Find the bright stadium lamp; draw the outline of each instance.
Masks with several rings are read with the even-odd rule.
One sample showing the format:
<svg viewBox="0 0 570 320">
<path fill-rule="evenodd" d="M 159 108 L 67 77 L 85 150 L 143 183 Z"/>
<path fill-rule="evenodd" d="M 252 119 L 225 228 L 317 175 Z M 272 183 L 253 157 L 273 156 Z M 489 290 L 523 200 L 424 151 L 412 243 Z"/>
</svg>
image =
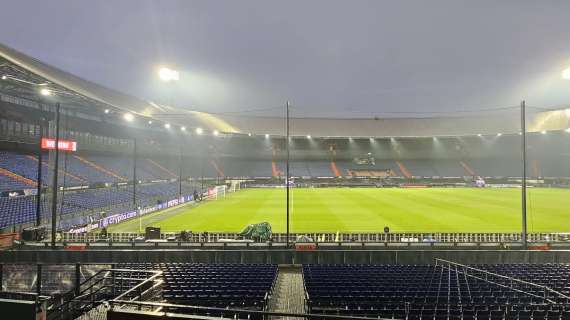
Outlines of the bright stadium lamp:
<svg viewBox="0 0 570 320">
<path fill-rule="evenodd" d="M 565 113 L 567 117 L 570 117 L 570 108 L 566 109 L 565 108 Z"/>
<path fill-rule="evenodd" d="M 195 129 L 196 134 L 201 135 L 203 133 L 203 129 L 198 127 L 198 128 Z"/>
<path fill-rule="evenodd" d="M 7 78 L 7 76 L 6 75 L 2 75 L 1 79 L 4 80 L 8 79 Z"/>
<path fill-rule="evenodd" d="M 477 134 L 478 137 L 482 137 L 482 134 Z"/>
<path fill-rule="evenodd" d="M 269 134 L 265 134 L 265 138 L 267 139 L 271 136 Z"/>
<path fill-rule="evenodd" d="M 158 74 L 159 74 L 159 78 L 163 81 L 169 82 L 170 81 L 178 81 L 179 79 L 179 72 L 175 70 L 164 67 L 162 67 L 161 69 L 160 67 Z"/>
<path fill-rule="evenodd" d="M 130 113 L 125 113 L 123 117 L 126 121 L 131 122 L 134 120 L 134 115 Z"/>
<path fill-rule="evenodd" d="M 544 130 L 540 132 L 542 133 L 540 134 L 544 134 L 543 135 L 548 133 L 546 132 L 548 131 Z"/>
<path fill-rule="evenodd" d="M 570 80 L 570 68 L 568 68 L 562 71 L 562 78 L 568 80 Z"/>
<path fill-rule="evenodd" d="M 497 133 L 498 138 L 499 137 L 502 136 L 502 133 Z"/>
<path fill-rule="evenodd" d="M 218 130 L 214 130 L 213 133 L 214 136 L 218 136 L 219 135 L 219 131 Z"/>
<path fill-rule="evenodd" d="M 164 126 L 166 129 L 170 129 L 170 124 L 169 123 L 165 123 Z"/>
<path fill-rule="evenodd" d="M 568 128 L 564 130 L 567 132 L 570 133 L 570 128 Z"/>
<path fill-rule="evenodd" d="M 248 136 L 251 137 L 252 135 L 252 133 L 248 133 Z"/>
<path fill-rule="evenodd" d="M 311 135 L 307 135 L 307 139 L 311 139 Z"/>
<path fill-rule="evenodd" d="M 151 120 L 149 120 L 148 123 L 150 125 L 154 122 Z"/>
<path fill-rule="evenodd" d="M 109 114 L 110 112 L 110 110 L 109 109 L 105 109 L 104 112 L 105 114 Z"/>
<path fill-rule="evenodd" d="M 52 95 L 52 91 L 46 88 L 42 88 L 40 91 L 40 94 L 44 96 L 48 96 Z"/>
</svg>

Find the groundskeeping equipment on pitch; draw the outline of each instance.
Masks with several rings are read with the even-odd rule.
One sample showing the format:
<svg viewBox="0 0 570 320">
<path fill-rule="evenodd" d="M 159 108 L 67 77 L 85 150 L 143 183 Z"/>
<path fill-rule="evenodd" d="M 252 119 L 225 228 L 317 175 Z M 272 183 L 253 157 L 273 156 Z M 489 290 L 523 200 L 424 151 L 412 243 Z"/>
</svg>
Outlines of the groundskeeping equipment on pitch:
<svg viewBox="0 0 570 320">
<path fill-rule="evenodd" d="M 272 230 L 271 225 L 267 222 L 263 222 L 256 224 L 251 224 L 245 227 L 238 235 L 246 239 L 250 239 L 258 241 L 266 241 L 270 239 L 272 234 Z"/>
</svg>

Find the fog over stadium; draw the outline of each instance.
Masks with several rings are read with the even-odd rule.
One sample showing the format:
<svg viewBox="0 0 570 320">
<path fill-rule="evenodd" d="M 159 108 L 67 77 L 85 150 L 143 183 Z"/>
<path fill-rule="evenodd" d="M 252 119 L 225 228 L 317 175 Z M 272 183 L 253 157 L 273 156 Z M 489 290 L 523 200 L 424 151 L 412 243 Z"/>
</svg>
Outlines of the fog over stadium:
<svg viewBox="0 0 570 320">
<path fill-rule="evenodd" d="M 0 5 L 0 319 L 38 320 L 167 320 L 570 320 L 570 18 L 570 1 L 477 1 L 455 0 L 410 1 L 136 0 L 4 0 Z"/>
<path fill-rule="evenodd" d="M 567 105 L 570 98 L 570 82 L 561 80 L 561 71 L 570 67 L 570 24 L 567 17 L 570 7 L 568 1 L 470 1 L 288 1 L 149 1 L 127 0 L 115 2 L 93 1 L 85 3 L 69 0 L 39 1 L 9 1 L 0 13 L 0 42 L 76 75 L 141 98 L 198 111 L 260 115 L 282 115 L 280 108 L 287 99 L 293 103 L 293 116 L 328 117 L 405 117 L 513 106 L 525 98 L 530 106 L 551 107 Z M 164 64 L 180 71 L 182 79 L 174 86 L 168 86 L 156 79 L 156 69 Z M 33 19 L 24 19 L 13 12 L 35 12 Z"/>
</svg>

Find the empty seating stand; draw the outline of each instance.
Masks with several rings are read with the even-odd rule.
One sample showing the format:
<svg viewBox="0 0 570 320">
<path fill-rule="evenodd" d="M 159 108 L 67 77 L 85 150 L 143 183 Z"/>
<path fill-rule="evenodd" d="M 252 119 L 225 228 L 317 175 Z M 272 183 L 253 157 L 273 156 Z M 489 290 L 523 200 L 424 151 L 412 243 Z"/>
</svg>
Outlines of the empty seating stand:
<svg viewBox="0 0 570 320">
<path fill-rule="evenodd" d="M 264 264 L 210 264 L 186 263 L 160 263 L 156 264 L 142 263 L 135 264 L 121 264 L 117 268 L 125 269 L 148 270 L 162 270 L 164 279 L 163 297 L 165 302 L 175 304 L 213 307 L 225 309 L 229 308 L 261 311 L 266 310 L 268 299 L 273 289 L 277 276 L 278 269 L 276 265 Z M 197 314 L 235 318 L 261 318 L 252 314 L 236 314 L 228 310 L 227 312 L 215 312 L 211 311 L 193 312 Z M 188 309 L 181 310 L 171 309 L 170 311 L 188 313 Z"/>
<path fill-rule="evenodd" d="M 570 301 L 555 295 L 549 295 L 549 301 L 543 298 L 544 293 L 534 286 L 519 287 L 515 290 L 467 275 L 463 271 L 444 266 L 424 265 L 304 265 L 303 272 L 307 296 L 308 310 L 312 313 L 386 318 L 395 319 L 435 319 L 439 320 L 486 319 L 500 320 L 513 319 L 552 319 L 561 320 L 570 319 Z M 475 267 L 549 287 L 567 295 L 569 284 L 570 266 L 556 264 L 540 265 L 519 264 L 521 265 L 479 265 Z"/>
</svg>

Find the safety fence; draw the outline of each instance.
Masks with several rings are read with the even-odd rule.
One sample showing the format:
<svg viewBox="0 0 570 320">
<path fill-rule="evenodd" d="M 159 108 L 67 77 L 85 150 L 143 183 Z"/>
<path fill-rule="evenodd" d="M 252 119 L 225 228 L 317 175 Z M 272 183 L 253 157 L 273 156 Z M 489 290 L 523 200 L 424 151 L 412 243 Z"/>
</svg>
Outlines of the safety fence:
<svg viewBox="0 0 570 320">
<path fill-rule="evenodd" d="M 273 233 L 270 242 L 278 243 L 295 242 L 306 242 L 329 243 L 339 242 L 376 243 L 496 243 L 514 243 L 522 241 L 521 233 L 290 233 L 287 240 L 287 233 Z M 211 232 L 195 233 L 189 232 L 185 234 L 177 233 L 160 233 L 160 239 L 148 240 L 143 233 L 109 233 L 105 235 L 94 232 L 90 233 L 62 233 L 62 242 L 107 242 L 168 241 L 195 242 L 221 242 L 252 241 L 245 239 L 237 233 L 225 233 Z M 570 242 L 570 233 L 529 233 L 526 240 L 530 243 L 561 243 Z"/>
</svg>

